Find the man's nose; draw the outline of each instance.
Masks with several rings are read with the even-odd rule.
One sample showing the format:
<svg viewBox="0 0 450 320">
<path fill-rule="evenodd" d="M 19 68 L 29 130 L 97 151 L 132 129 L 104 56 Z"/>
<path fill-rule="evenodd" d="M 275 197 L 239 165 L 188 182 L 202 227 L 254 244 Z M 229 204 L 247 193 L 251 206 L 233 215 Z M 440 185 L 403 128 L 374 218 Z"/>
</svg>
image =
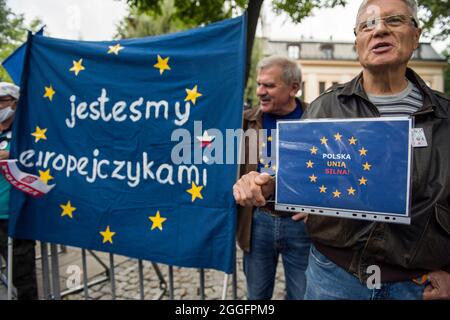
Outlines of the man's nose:
<svg viewBox="0 0 450 320">
<path fill-rule="evenodd" d="M 263 96 L 267 94 L 267 91 L 263 85 L 258 85 L 256 89 L 256 94 L 259 96 Z"/>
<path fill-rule="evenodd" d="M 383 36 L 390 33 L 390 30 L 385 21 L 386 20 L 381 19 L 379 20 L 378 20 L 375 26 L 375 28 L 373 32 L 374 34 L 374 36 Z"/>
</svg>

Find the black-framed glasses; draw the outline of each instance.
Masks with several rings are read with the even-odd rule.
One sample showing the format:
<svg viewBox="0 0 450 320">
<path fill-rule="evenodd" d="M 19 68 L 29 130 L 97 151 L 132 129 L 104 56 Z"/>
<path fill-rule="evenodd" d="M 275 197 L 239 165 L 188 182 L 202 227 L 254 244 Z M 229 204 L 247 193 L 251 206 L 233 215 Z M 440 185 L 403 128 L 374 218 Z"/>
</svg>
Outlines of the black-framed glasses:
<svg viewBox="0 0 450 320">
<path fill-rule="evenodd" d="M 393 15 L 384 17 L 374 18 L 369 18 L 365 21 L 358 24 L 354 31 L 355 35 L 360 32 L 370 32 L 374 30 L 382 21 L 390 28 L 396 28 L 401 27 L 407 24 L 412 22 L 415 27 L 418 28 L 418 24 L 416 20 L 413 16 L 410 16 L 399 14 Z"/>
</svg>

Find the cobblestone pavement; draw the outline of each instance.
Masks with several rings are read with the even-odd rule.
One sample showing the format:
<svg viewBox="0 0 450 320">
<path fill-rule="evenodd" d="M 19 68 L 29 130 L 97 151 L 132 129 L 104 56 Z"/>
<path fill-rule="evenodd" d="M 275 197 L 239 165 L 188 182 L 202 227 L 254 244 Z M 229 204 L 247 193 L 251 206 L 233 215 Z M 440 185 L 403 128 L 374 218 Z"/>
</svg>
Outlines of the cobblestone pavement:
<svg viewBox="0 0 450 320">
<path fill-rule="evenodd" d="M 116 299 L 123 300 L 127 300 L 140 299 L 139 273 L 137 260 L 130 259 L 123 262 L 115 267 Z M 200 274 L 198 269 L 173 267 L 174 289 L 174 299 L 179 300 L 200 299 Z M 151 263 L 144 262 L 144 298 L 149 300 L 160 298 L 166 301 L 169 297 L 168 287 L 165 294 L 161 297 L 160 283 Z M 224 279 L 224 273 L 217 271 L 208 269 L 204 271 L 205 277 L 205 299 L 210 300 L 214 300 L 221 299 L 222 295 Z M 111 288 L 111 283 L 108 281 L 89 288 L 89 299 L 94 300 L 107 300 L 112 299 Z M 242 250 L 237 250 L 237 299 L 246 299 L 246 288 L 245 277 L 242 270 Z M 277 272 L 273 299 L 284 299 L 284 275 L 282 265 L 279 261 Z M 64 299 L 73 300 L 79 300 L 84 299 L 84 294 L 82 293 L 72 294 L 64 297 Z M 165 280 L 168 284 L 168 275 L 169 267 L 166 265 L 158 265 Z M 229 276 L 228 284 L 227 299 L 232 299 L 232 277 Z"/>
</svg>

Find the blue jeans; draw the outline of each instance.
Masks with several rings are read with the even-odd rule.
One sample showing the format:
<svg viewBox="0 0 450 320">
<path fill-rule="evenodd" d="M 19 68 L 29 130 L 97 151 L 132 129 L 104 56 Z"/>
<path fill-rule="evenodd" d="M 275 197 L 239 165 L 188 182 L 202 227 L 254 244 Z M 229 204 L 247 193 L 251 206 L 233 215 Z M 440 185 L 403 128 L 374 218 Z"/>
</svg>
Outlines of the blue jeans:
<svg viewBox="0 0 450 320">
<path fill-rule="evenodd" d="M 268 300 L 272 297 L 274 286 L 276 270 L 279 255 L 281 255 L 284 268 L 286 288 L 286 299 L 295 300 L 303 299 L 306 287 L 306 278 L 305 273 L 307 265 L 310 246 L 310 240 L 306 233 L 304 221 L 295 221 L 288 217 L 277 217 L 273 216 L 268 213 L 256 209 L 253 214 L 251 242 L 251 249 L 249 253 L 244 252 L 244 272 L 246 276 L 247 284 L 247 296 L 249 300 Z"/>
<path fill-rule="evenodd" d="M 366 283 L 361 283 L 358 278 L 343 269 L 334 263 L 322 254 L 312 245 L 309 258 L 309 264 L 306 272 L 307 282 L 307 286 L 305 296 L 305 300 L 421 300 L 423 291 L 425 286 L 416 284 L 412 281 L 385 283 L 380 283 L 380 289 L 369 289 Z"/>
</svg>

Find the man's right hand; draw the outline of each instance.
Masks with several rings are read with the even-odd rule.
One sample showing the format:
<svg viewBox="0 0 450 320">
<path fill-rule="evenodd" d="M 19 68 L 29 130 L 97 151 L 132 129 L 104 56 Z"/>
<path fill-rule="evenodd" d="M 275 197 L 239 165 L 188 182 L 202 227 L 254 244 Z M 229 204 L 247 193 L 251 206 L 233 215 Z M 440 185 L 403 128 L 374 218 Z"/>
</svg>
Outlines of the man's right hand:
<svg viewBox="0 0 450 320">
<path fill-rule="evenodd" d="M 274 193 L 275 185 L 274 178 L 267 174 L 261 174 L 257 172 L 254 171 L 242 176 L 235 184 L 233 187 L 233 194 L 236 201 L 240 205 L 246 207 L 254 206 L 259 207 L 266 205 L 266 198 L 270 197 Z"/>
</svg>

